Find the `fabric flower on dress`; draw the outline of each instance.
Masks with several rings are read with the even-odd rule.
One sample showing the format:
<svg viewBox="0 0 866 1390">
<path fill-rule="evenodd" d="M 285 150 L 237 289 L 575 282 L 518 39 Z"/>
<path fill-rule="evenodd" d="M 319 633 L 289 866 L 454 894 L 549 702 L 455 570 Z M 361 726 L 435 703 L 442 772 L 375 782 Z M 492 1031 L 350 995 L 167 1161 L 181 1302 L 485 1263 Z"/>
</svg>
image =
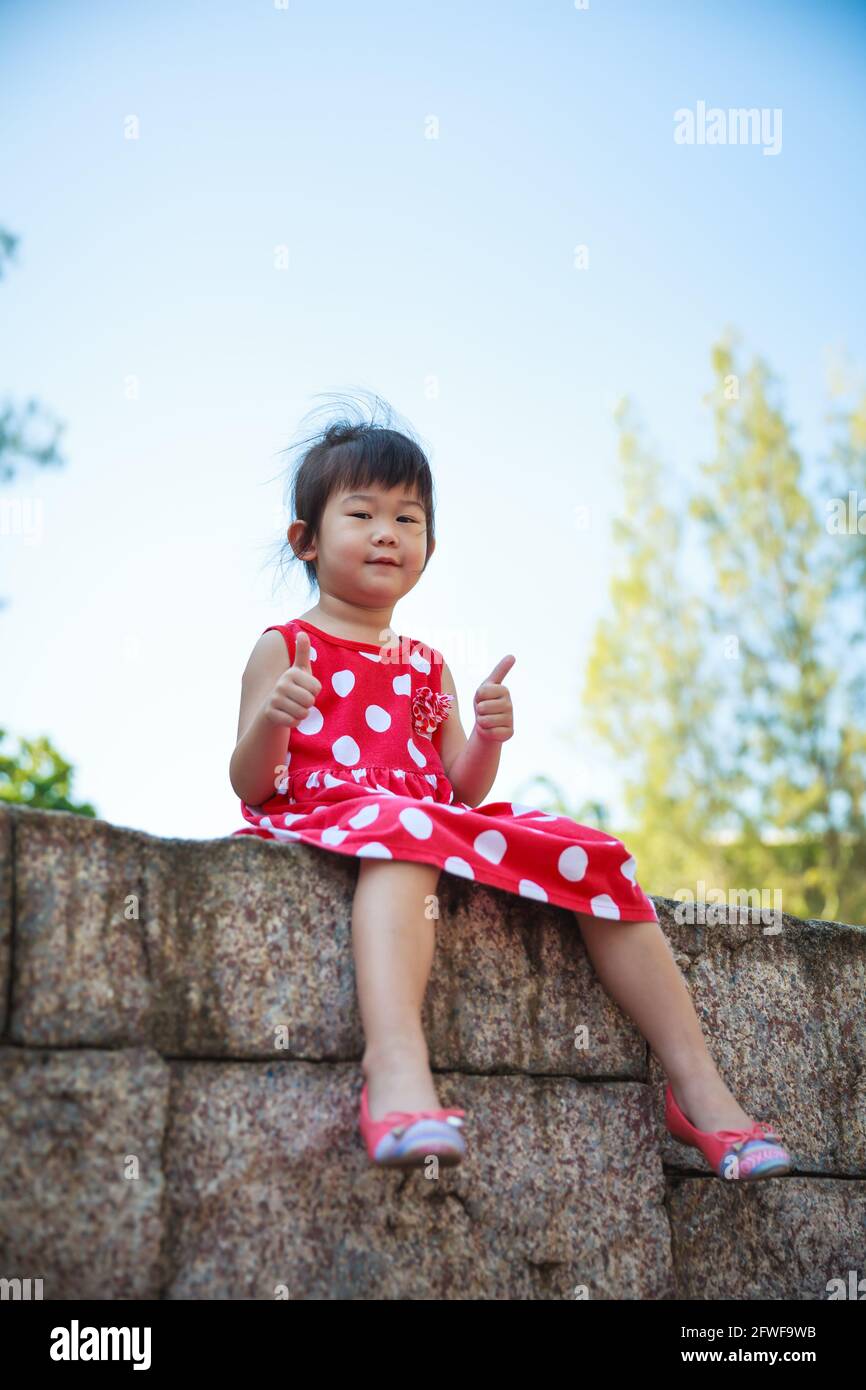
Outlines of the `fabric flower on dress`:
<svg viewBox="0 0 866 1390">
<path fill-rule="evenodd" d="M 437 727 L 448 717 L 454 697 L 450 694 L 442 693 L 435 694 L 428 685 L 418 689 L 413 699 L 412 705 L 413 725 L 415 732 L 424 737 L 431 738 Z"/>
</svg>

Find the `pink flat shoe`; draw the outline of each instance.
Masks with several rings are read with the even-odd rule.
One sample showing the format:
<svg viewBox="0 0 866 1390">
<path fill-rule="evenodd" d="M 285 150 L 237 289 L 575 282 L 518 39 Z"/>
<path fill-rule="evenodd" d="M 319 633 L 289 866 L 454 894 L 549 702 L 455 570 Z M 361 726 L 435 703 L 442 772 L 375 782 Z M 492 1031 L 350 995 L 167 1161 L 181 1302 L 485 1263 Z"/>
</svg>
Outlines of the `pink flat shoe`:
<svg viewBox="0 0 866 1390">
<path fill-rule="evenodd" d="M 665 1120 L 668 1131 L 680 1142 L 699 1149 L 718 1177 L 743 1181 L 754 1181 L 787 1173 L 791 1167 L 790 1155 L 771 1128 L 762 1122 L 756 1122 L 749 1130 L 704 1132 L 694 1127 L 678 1106 L 668 1082 L 665 1100 Z"/>
<path fill-rule="evenodd" d="M 362 1087 L 360 1109 L 360 1129 L 370 1160 L 379 1166 L 408 1168 L 422 1166 L 428 1156 L 435 1155 L 443 1166 L 454 1166 L 460 1163 L 466 1152 L 465 1140 L 459 1131 L 463 1124 L 465 1110 L 454 1108 L 408 1112 L 388 1112 L 380 1121 L 372 1121 L 369 1112 L 366 1082 Z"/>
</svg>

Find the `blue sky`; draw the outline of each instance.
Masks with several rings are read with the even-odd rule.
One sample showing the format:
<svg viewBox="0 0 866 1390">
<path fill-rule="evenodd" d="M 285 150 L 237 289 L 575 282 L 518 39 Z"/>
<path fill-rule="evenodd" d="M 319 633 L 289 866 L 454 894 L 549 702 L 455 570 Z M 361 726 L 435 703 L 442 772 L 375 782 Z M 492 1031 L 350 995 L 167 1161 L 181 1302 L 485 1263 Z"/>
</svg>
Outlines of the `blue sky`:
<svg viewBox="0 0 866 1390">
<path fill-rule="evenodd" d="M 74 792 L 114 823 L 194 839 L 227 834 L 244 824 L 228 780 L 243 666 L 262 629 L 312 606 L 300 572 L 287 590 L 268 559 L 285 528 L 279 455 L 320 392 L 376 391 L 415 427 L 429 451 L 438 490 L 437 552 L 419 586 L 394 610 L 395 629 L 441 647 L 454 673 L 468 732 L 473 691 L 506 652 L 517 726 L 487 801 L 513 797 L 536 772 L 557 776 L 575 803 L 592 796 L 617 807 L 619 775 L 580 717 L 581 676 L 614 561 L 607 529 L 618 505 L 613 404 L 628 392 L 675 481 L 688 482 L 711 447 L 709 347 L 729 325 L 774 368 L 806 458 L 823 444 L 827 361 L 841 355 L 861 369 L 866 353 L 863 301 L 866 4 L 633 3 L 373 3 L 111 3 L 0 4 L 0 224 L 22 238 L 16 262 L 0 284 L 0 389 L 20 404 L 33 395 L 65 421 L 66 469 L 49 475 L 26 469 L 1 496 L 38 508 L 39 534 L 0 537 L 0 622 L 6 662 L 0 721 L 14 736 L 46 733 L 79 769 Z M 701 103 L 782 111 L 782 148 L 675 144 L 674 111 Z M 575 509 L 590 504 L 594 524 L 581 531 Z M 589 268 L 575 269 L 575 246 L 589 247 Z"/>
</svg>

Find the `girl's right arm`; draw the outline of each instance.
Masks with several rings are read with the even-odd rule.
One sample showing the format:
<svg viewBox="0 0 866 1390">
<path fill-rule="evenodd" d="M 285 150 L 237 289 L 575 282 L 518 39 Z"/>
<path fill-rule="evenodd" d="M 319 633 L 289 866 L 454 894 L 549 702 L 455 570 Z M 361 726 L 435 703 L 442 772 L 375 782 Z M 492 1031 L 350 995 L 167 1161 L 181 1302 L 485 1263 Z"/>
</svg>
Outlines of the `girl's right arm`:
<svg viewBox="0 0 866 1390">
<path fill-rule="evenodd" d="M 230 763 L 229 775 L 231 784 L 237 796 L 249 806 L 260 805 L 274 795 L 281 779 L 277 769 L 285 766 L 291 728 L 304 719 L 322 686 L 311 673 L 309 662 L 309 638 L 305 633 L 299 639 L 295 665 L 287 668 L 287 653 L 284 638 L 279 631 L 271 630 L 260 635 L 243 674 L 237 741 Z"/>
</svg>

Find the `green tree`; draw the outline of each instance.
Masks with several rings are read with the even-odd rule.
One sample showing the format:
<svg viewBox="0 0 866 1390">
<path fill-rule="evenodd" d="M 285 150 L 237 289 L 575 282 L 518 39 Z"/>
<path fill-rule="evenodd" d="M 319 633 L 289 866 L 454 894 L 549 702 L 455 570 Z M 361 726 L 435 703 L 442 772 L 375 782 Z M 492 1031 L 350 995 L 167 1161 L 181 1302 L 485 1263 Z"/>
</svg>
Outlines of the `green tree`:
<svg viewBox="0 0 866 1390">
<path fill-rule="evenodd" d="M 13 755 L 0 749 L 0 801 L 51 810 L 61 810 L 94 817 L 97 810 L 89 803 L 75 803 L 69 798 L 74 774 L 72 767 L 53 747 L 45 736 L 34 740 L 20 739 L 17 752 Z M 65 461 L 57 448 L 64 427 L 31 398 L 22 409 L 5 398 L 0 403 L 0 483 L 9 483 L 24 464 L 31 463 L 38 467 L 61 466 Z M 0 280 L 4 276 L 8 264 L 16 255 L 19 238 L 0 227 Z M 0 744 L 6 740 L 7 731 L 0 728 Z M 0 597 L 0 609 L 7 606 L 6 600 Z"/>
<path fill-rule="evenodd" d="M 849 565 L 858 553 L 827 532 L 823 494 L 810 495 L 802 459 L 792 440 L 793 431 L 776 399 L 775 379 L 761 360 L 742 373 L 727 341 L 714 348 L 715 387 L 711 393 L 716 441 L 715 457 L 702 468 L 704 490 L 692 499 L 690 511 L 702 528 L 713 564 L 712 632 L 733 634 L 737 658 L 729 662 L 727 697 L 736 715 L 735 758 L 749 781 L 750 796 L 732 797 L 728 817 L 737 831 L 727 853 L 729 875 L 741 883 L 744 868 L 763 875 L 763 882 L 781 887 L 785 908 L 797 915 L 863 922 L 866 905 L 862 875 L 866 835 L 862 799 L 866 754 L 862 669 L 852 668 L 837 603 Z M 768 827 L 784 837 L 774 845 L 766 840 Z"/>
<path fill-rule="evenodd" d="M 9 482 L 23 464 L 29 462 L 39 466 L 61 466 L 65 461 L 57 447 L 65 426 L 53 417 L 32 398 L 21 408 L 7 398 L 0 402 L 0 482 Z M 0 280 L 4 277 L 8 264 L 16 258 L 19 238 L 0 227 Z"/>
<path fill-rule="evenodd" d="M 71 812 L 95 818 L 97 812 L 90 803 L 74 802 L 70 799 L 71 785 L 75 775 L 72 766 L 53 747 L 47 738 L 42 737 L 35 740 L 20 739 L 18 751 L 11 755 L 0 748 L 0 803 L 19 804 L 47 810 Z M 6 730 L 0 728 L 0 745 L 6 741 Z"/>
<path fill-rule="evenodd" d="M 861 923 L 866 913 L 864 795 L 866 776 L 864 675 L 857 635 L 845 637 L 837 604 L 866 568 L 863 537 L 831 536 L 824 521 L 831 488 L 863 487 L 866 476 L 866 411 L 863 404 L 834 418 L 843 435 L 834 445 L 823 491 L 811 498 L 790 426 L 773 397 L 774 378 L 760 360 L 742 373 L 728 340 L 712 352 L 715 455 L 698 470 L 698 483 L 679 520 L 663 499 L 663 473 L 639 443 L 631 409 L 624 403 L 617 412 L 625 514 L 613 525 L 620 563 L 611 585 L 611 611 L 598 626 L 587 667 L 584 700 L 592 726 L 623 762 L 628 831 L 619 831 L 638 860 L 639 879 L 647 891 L 672 896 L 681 888 L 780 889 L 786 912 Z M 689 518 L 695 523 L 698 563 L 690 566 L 704 586 L 686 585 L 681 551 Z"/>
</svg>

